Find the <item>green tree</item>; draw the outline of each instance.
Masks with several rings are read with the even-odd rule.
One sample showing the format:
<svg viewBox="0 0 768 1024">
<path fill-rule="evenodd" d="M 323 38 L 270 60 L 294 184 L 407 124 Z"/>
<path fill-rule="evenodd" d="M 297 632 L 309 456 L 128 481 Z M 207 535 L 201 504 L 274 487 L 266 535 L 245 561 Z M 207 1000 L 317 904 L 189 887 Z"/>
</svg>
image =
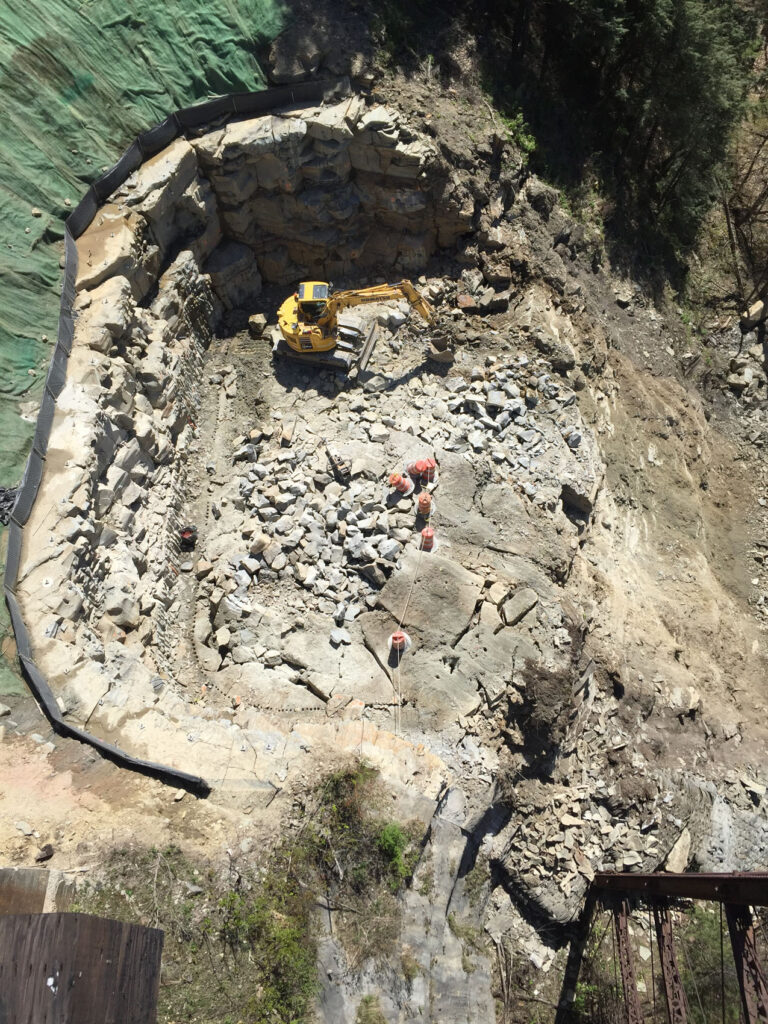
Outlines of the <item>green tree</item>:
<svg viewBox="0 0 768 1024">
<path fill-rule="evenodd" d="M 733 130 L 742 117 L 751 85 L 761 17 L 755 7 L 733 0 L 477 0 L 501 27 L 496 36 L 508 43 L 489 52 L 487 78 L 496 85 L 496 103 L 516 109 L 519 103 L 541 146 L 538 153 L 540 171 L 575 183 L 586 166 L 597 166 L 614 202 L 614 227 L 630 237 L 642 236 L 654 253 L 683 254 L 694 244 L 701 221 L 718 193 L 718 175 L 722 170 Z"/>
</svg>

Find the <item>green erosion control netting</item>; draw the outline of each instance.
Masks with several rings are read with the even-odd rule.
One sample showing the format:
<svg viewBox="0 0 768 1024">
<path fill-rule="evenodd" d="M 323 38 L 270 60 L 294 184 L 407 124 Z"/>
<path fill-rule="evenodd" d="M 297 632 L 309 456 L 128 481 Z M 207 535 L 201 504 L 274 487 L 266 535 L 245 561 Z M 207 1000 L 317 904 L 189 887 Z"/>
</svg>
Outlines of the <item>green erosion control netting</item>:
<svg viewBox="0 0 768 1024">
<path fill-rule="evenodd" d="M 94 179 L 115 160 L 133 136 L 165 118 L 170 111 L 219 94 L 259 89 L 266 83 L 256 53 L 282 29 L 284 13 L 278 0 L 69 0 L 0 0 L 0 231 L 0 485 L 13 486 L 20 479 L 35 427 L 19 417 L 19 399 L 38 397 L 57 330 L 64 220 Z M 0 693 L 12 686 L 0 657 Z M 0 614 L 0 642 L 8 626 L 4 608 Z"/>
</svg>

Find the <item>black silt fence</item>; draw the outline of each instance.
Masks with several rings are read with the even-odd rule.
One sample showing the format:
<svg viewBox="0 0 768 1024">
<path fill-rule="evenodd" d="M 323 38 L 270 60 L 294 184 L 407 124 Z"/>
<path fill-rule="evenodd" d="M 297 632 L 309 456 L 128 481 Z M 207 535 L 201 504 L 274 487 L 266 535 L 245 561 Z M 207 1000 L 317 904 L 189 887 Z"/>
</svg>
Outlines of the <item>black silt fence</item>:
<svg viewBox="0 0 768 1024">
<path fill-rule="evenodd" d="M 45 676 L 34 661 L 28 628 L 22 616 L 16 596 L 20 568 L 24 529 L 40 490 L 57 399 L 66 383 L 67 366 L 74 335 L 73 303 L 75 298 L 78 261 L 75 241 L 90 225 L 102 203 L 146 161 L 175 140 L 216 121 L 279 110 L 290 106 L 324 102 L 347 91 L 348 82 L 342 80 L 308 82 L 253 92 L 235 93 L 175 111 L 159 124 L 140 134 L 112 167 L 92 184 L 65 224 L 65 262 L 57 339 L 45 384 L 32 447 L 9 522 L 4 590 L 23 674 L 38 703 L 57 734 L 85 743 L 116 765 L 133 770 L 205 797 L 212 787 L 202 778 L 159 763 L 135 757 L 66 721 Z"/>
</svg>

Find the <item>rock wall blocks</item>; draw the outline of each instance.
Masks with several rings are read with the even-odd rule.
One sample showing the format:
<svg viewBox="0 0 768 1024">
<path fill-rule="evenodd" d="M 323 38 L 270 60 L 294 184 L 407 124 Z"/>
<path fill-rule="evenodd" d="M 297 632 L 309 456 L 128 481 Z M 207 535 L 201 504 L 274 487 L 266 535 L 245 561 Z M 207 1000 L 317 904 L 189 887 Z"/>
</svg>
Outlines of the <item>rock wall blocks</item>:
<svg viewBox="0 0 768 1024">
<path fill-rule="evenodd" d="M 349 141 L 353 136 L 355 126 L 364 109 L 364 102 L 360 97 L 355 96 L 336 105 L 316 111 L 310 111 L 306 113 L 307 134 L 312 138 L 320 140 Z"/>
<path fill-rule="evenodd" d="M 74 309 L 77 314 L 75 333 L 75 344 L 83 344 L 101 353 L 108 353 L 115 342 L 124 338 L 129 334 L 134 320 L 134 306 L 131 285 L 126 277 L 120 275 L 109 278 L 89 291 L 80 293 L 76 301 Z"/>
<path fill-rule="evenodd" d="M 205 266 L 205 273 L 210 276 L 212 287 L 226 309 L 247 308 L 253 303 L 261 291 L 262 283 L 254 253 L 248 246 L 235 242 L 224 242 L 213 253 Z"/>
<path fill-rule="evenodd" d="M 92 289 L 110 277 L 121 274 L 130 281 L 134 298 L 140 301 L 148 292 L 154 283 L 159 267 L 159 253 L 157 248 L 146 243 L 146 222 L 142 216 L 132 211 L 127 212 L 114 204 L 109 204 L 101 209 L 90 226 L 76 241 L 78 260 L 77 290 Z"/>
<path fill-rule="evenodd" d="M 129 177 L 119 194 L 124 197 L 127 205 L 134 206 L 155 196 L 150 205 L 161 203 L 167 208 L 182 194 L 196 177 L 198 172 L 197 156 L 191 144 L 184 139 L 179 138 L 155 156 L 147 160 L 134 174 Z"/>
</svg>

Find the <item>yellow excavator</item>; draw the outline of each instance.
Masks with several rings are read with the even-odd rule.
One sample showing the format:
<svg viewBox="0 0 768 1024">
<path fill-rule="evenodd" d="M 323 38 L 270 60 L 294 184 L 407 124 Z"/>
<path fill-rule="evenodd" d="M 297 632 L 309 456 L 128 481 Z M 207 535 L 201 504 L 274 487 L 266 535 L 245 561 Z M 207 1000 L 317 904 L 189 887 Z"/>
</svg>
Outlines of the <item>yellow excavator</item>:
<svg viewBox="0 0 768 1024">
<path fill-rule="evenodd" d="M 365 338 L 359 326 L 339 315 L 346 309 L 359 305 L 405 298 L 427 323 L 434 322 L 435 316 L 431 305 L 407 279 L 393 285 L 383 284 L 363 289 L 332 292 L 329 283 L 314 281 L 300 283 L 297 291 L 283 302 L 278 311 L 278 324 L 283 338 L 277 347 L 277 352 L 312 364 L 349 370 L 355 365 L 360 371 L 365 369 L 376 341 L 376 323 L 372 325 Z"/>
</svg>

